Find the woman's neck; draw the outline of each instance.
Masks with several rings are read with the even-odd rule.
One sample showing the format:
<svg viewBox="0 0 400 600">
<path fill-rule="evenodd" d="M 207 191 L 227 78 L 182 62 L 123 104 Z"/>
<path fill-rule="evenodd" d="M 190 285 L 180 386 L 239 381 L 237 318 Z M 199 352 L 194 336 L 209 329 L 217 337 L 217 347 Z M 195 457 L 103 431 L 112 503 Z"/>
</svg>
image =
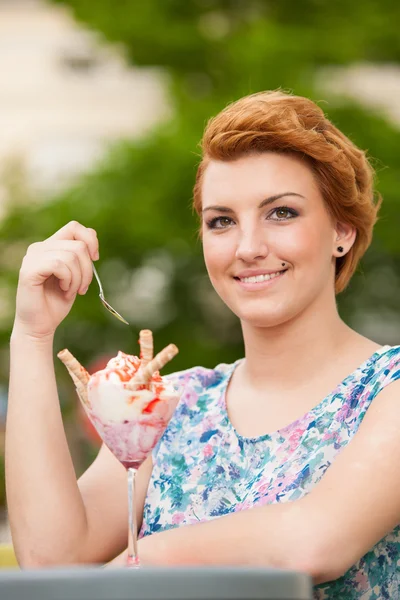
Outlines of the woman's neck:
<svg viewBox="0 0 400 600">
<path fill-rule="evenodd" d="M 267 383 L 269 388 L 280 388 L 284 382 L 285 388 L 295 387 L 304 380 L 310 381 L 315 374 L 336 359 L 340 358 L 344 347 L 348 345 L 356 347 L 368 341 L 355 332 L 342 321 L 335 305 L 328 307 L 311 307 L 300 316 L 279 326 L 262 328 L 254 327 L 246 323 L 242 323 L 246 357 L 241 369 L 243 378 L 254 387 L 264 387 Z"/>
</svg>

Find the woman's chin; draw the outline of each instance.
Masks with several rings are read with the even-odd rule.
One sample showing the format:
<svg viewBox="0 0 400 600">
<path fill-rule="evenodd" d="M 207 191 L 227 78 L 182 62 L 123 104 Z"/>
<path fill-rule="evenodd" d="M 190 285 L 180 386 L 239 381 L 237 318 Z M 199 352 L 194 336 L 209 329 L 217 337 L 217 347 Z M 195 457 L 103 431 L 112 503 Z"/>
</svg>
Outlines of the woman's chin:
<svg viewBox="0 0 400 600">
<path fill-rule="evenodd" d="M 299 307 L 281 305 L 274 307 L 261 306 L 263 307 L 250 307 L 246 310 L 240 310 L 236 311 L 236 314 L 239 318 L 243 326 L 258 328 L 271 328 L 278 327 L 294 319 L 300 311 L 295 309 Z"/>
<path fill-rule="evenodd" d="M 245 319 L 241 319 L 242 325 L 253 328 L 258 329 L 271 329 L 282 326 L 288 320 L 284 319 L 269 319 L 264 316 L 264 318 L 260 317 L 261 318 Z"/>
<path fill-rule="evenodd" d="M 290 320 L 290 317 L 286 314 L 281 313 L 279 314 L 273 314 L 264 312 L 262 313 L 251 313 L 243 314 L 239 315 L 240 320 L 243 325 L 247 327 L 262 328 L 271 328 L 280 326 Z"/>
</svg>

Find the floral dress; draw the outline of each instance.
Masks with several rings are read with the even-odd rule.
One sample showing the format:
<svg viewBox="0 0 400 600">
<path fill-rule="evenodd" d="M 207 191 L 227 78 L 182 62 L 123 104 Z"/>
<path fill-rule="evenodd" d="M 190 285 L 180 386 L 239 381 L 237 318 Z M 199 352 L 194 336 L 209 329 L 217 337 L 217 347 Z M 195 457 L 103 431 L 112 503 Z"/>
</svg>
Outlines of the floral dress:
<svg viewBox="0 0 400 600">
<path fill-rule="evenodd" d="M 167 429 L 153 452 L 154 466 L 145 503 L 141 537 L 185 524 L 197 523 L 253 507 L 271 503 L 292 501 L 302 497 L 312 490 L 338 454 L 351 440 L 357 431 L 369 406 L 375 397 L 385 386 L 400 378 L 400 346 L 386 346 L 380 349 L 344 380 L 314 408 L 299 419 L 278 431 L 255 438 L 246 438 L 237 433 L 229 419 L 225 399 L 225 392 L 233 371 L 240 361 L 230 365 L 222 364 L 213 369 L 197 367 L 168 376 L 172 381 L 184 385 L 183 396 Z M 339 579 L 314 587 L 314 599 L 319 600 L 341 599 L 346 600 L 365 600 L 400 599 L 400 525 L 381 540 Z"/>
</svg>

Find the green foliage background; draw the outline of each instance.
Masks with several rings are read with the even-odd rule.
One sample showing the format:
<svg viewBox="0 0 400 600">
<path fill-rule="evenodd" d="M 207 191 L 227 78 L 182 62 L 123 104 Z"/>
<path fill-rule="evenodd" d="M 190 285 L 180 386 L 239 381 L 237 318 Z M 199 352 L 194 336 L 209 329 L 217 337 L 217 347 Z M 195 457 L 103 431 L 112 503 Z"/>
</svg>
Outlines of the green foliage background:
<svg viewBox="0 0 400 600">
<path fill-rule="evenodd" d="M 340 311 L 349 322 L 362 329 L 366 317 L 387 322 L 390 327 L 377 332 L 376 341 L 397 343 L 386 336 L 398 333 L 397 299 L 400 286 L 399 186 L 400 180 L 400 132 L 383 117 L 365 109 L 346 98 L 329 98 L 316 87 L 316 74 L 320 67 L 368 61 L 398 63 L 400 59 L 400 4 L 393 0 L 364 0 L 325 2 L 314 0 L 132 0 L 52 0 L 71 8 L 76 18 L 108 40 L 120 44 L 129 62 L 139 66 L 158 66 L 165 70 L 173 116 L 139 141 L 121 141 L 98 166 L 70 189 L 45 203 L 31 202 L 16 185 L 15 198 L 0 226 L 0 285 L 9 304 L 13 305 L 19 265 L 27 244 L 47 237 L 72 218 L 96 229 L 101 243 L 99 269 L 110 302 L 124 314 L 132 278 L 140 289 L 140 273 L 165 273 L 159 293 L 162 300 L 158 305 L 151 293 L 144 301 L 151 312 L 128 307 L 134 315 L 131 328 L 118 323 L 101 308 L 94 285 L 83 299 L 79 297 L 68 319 L 59 327 L 54 350 L 67 346 L 85 366 L 103 353 L 112 355 L 119 349 L 136 353 L 137 331 L 148 326 L 155 332 L 156 350 L 173 341 L 182 351 L 169 367 L 175 370 L 199 364 L 209 366 L 234 360 L 243 353 L 239 325 L 212 292 L 205 273 L 197 231 L 197 221 L 190 208 L 192 189 L 199 152 L 198 145 L 206 121 L 232 100 L 252 92 L 280 87 L 319 101 L 335 124 L 375 159 L 378 189 L 385 198 L 374 241 L 349 289 L 340 298 Z M 0 381 L 6 382 L 8 374 L 8 340 L 13 321 L 11 312 L 0 319 Z M 71 404 L 72 388 L 62 368 L 56 366 L 65 413 Z"/>
</svg>

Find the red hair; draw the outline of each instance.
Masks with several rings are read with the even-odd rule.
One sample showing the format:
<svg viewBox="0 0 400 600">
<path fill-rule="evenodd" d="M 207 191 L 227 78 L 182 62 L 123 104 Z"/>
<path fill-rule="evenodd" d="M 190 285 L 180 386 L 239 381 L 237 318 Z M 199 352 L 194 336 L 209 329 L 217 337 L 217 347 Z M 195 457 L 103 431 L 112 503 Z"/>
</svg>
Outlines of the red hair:
<svg viewBox="0 0 400 600">
<path fill-rule="evenodd" d="M 203 175 L 210 160 L 232 161 L 245 155 L 265 152 L 296 153 L 307 160 L 313 172 L 328 210 L 333 219 L 353 226 L 357 233 L 355 242 L 350 250 L 336 261 L 335 292 L 339 293 L 346 287 L 360 260 L 371 242 L 373 228 L 382 199 L 374 197 L 373 180 L 374 172 L 364 152 L 357 147 L 327 119 L 320 107 L 308 99 L 275 91 L 258 93 L 243 98 L 229 105 L 207 124 L 202 141 L 202 159 L 197 171 L 194 193 L 194 207 L 197 213 L 201 213 L 201 192 Z"/>
</svg>

